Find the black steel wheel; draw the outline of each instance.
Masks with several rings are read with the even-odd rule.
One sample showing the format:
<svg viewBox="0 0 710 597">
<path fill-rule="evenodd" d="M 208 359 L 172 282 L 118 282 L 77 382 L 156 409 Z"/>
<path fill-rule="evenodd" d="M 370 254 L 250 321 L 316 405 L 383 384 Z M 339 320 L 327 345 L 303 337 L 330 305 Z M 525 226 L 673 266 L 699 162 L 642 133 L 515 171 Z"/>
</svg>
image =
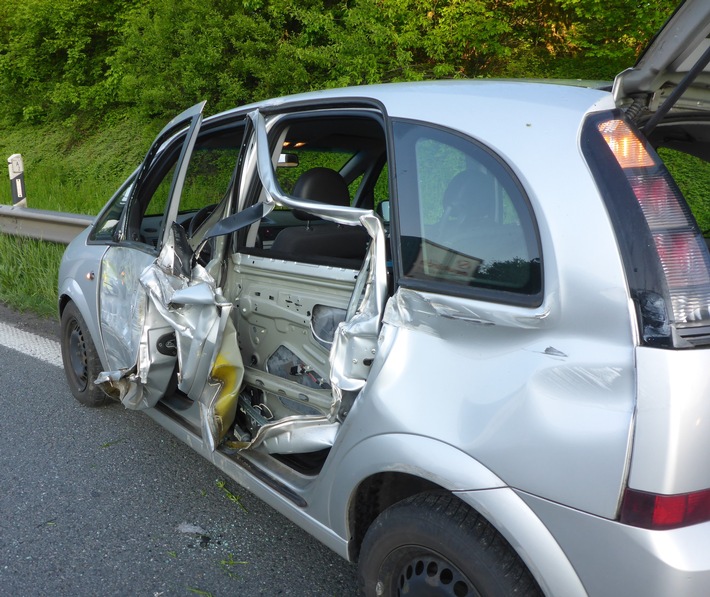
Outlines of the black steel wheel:
<svg viewBox="0 0 710 597">
<path fill-rule="evenodd" d="M 386 510 L 377 518 L 368 531 L 362 545 L 359 566 L 360 588 L 366 597 L 500 597 L 512 595 L 538 596 L 542 594 L 535 580 L 518 556 L 503 537 L 482 517 L 457 498 L 448 493 L 423 493 L 398 503 Z"/>
<path fill-rule="evenodd" d="M 102 368 L 96 349 L 87 329 L 86 324 L 74 302 L 70 302 L 65 306 L 61 319 L 61 346 L 63 363 L 66 377 L 71 391 L 74 396 L 81 404 L 93 407 L 102 406 L 110 401 L 109 396 L 100 388 L 93 383 Z"/>
</svg>

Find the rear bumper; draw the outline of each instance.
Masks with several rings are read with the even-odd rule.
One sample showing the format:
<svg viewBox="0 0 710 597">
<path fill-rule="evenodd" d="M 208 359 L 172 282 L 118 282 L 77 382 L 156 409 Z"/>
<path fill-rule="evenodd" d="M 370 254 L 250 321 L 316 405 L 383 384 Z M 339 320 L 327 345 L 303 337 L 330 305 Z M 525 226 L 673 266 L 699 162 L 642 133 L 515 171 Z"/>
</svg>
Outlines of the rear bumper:
<svg viewBox="0 0 710 597">
<path fill-rule="evenodd" d="M 614 596 L 643 595 L 647 597 L 677 595 L 688 597 L 708 595 L 710 584 L 710 522 L 673 530 L 653 531 L 632 527 L 574 510 L 528 495 L 520 494 L 521 498 L 530 506 L 555 538 L 577 573 L 589 596 Z"/>
<path fill-rule="evenodd" d="M 668 495 L 693 492 L 710 488 L 710 469 L 705 458 L 710 452 L 710 377 L 707 373 L 710 368 L 710 349 L 672 350 L 638 347 L 636 351 L 637 383 L 637 410 L 628 484 L 633 489 Z"/>
</svg>

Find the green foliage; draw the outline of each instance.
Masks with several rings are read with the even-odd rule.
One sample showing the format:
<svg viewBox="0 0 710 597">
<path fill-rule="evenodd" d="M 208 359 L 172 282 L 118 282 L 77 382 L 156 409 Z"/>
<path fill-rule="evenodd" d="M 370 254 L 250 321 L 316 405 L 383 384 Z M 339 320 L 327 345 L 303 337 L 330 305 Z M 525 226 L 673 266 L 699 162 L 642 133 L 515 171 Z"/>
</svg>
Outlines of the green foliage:
<svg viewBox="0 0 710 597">
<path fill-rule="evenodd" d="M 665 148 L 660 148 L 659 153 L 671 173 L 678 184 L 690 207 L 701 229 L 706 237 L 710 237 L 710 169 L 705 161 L 685 153 Z"/>
<path fill-rule="evenodd" d="M 20 117 L 35 122 L 46 119 L 61 120 L 69 118 L 78 110 L 102 110 L 113 102 L 113 92 L 105 77 L 107 70 L 106 59 L 113 51 L 118 41 L 116 36 L 119 18 L 131 1 L 95 2 L 91 0 L 25 0 L 11 3 L 3 0 L 0 12 L 4 26 L 0 39 L 0 92 L 4 98 L 12 98 L 3 102 L 4 116 L 12 118 Z"/>
<path fill-rule="evenodd" d="M 106 3 L 89 0 L 25 0 L 19 4 L 0 0 L 0 18 L 5 26 L 0 31 L 0 118 L 16 120 L 69 122 L 73 127 L 84 114 L 94 123 L 103 119 L 107 111 L 131 109 L 151 118 L 163 118 L 205 98 L 212 112 L 254 100 L 324 87 L 427 78 L 497 76 L 538 76 L 609 78 L 632 63 L 640 50 L 671 11 L 664 1 L 602 3 L 597 0 L 401 0 L 201 0 L 115 0 Z"/>
</svg>

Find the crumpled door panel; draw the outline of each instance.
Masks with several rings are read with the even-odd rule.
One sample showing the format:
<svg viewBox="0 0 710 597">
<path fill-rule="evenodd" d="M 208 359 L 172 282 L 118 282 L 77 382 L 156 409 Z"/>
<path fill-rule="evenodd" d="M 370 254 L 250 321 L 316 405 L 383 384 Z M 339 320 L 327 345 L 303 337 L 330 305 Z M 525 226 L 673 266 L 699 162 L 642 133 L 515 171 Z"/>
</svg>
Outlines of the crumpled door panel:
<svg viewBox="0 0 710 597">
<path fill-rule="evenodd" d="M 197 265 L 191 270 L 189 279 L 185 274 L 185 264 L 190 262 L 191 255 L 185 253 L 185 244 L 175 240 L 180 237 L 180 227 L 174 226 L 159 256 L 143 270 L 139 277 L 140 283 L 131 299 L 137 307 L 131 311 L 135 315 L 128 339 L 132 346 L 137 344 L 137 356 L 132 364 L 101 373 L 96 380 L 97 384 L 104 383 L 119 390 L 121 400 L 126 407 L 135 409 L 153 407 L 163 395 L 168 384 L 163 384 L 164 359 L 157 341 L 159 337 L 164 337 L 166 328 L 174 332 L 176 353 L 172 360 L 171 375 L 177 358 L 177 387 L 190 398 L 200 402 L 203 438 L 213 451 L 231 426 L 235 417 L 238 391 L 242 381 L 244 371 L 236 338 L 236 332 L 230 318 L 232 304 L 222 296 L 213 279 L 202 266 Z M 123 360 L 131 354 L 124 350 Z M 156 321 L 162 324 L 155 329 Z"/>
<path fill-rule="evenodd" d="M 119 389 L 122 401 L 127 408 L 138 409 L 153 406 L 163 395 L 170 382 L 175 368 L 176 356 L 171 349 L 161 351 L 155 349 L 163 337 L 172 333 L 173 329 L 147 300 L 146 292 L 140 282 L 140 274 L 155 258 L 146 253 L 118 246 L 109 248 L 102 261 L 101 270 L 100 309 L 101 316 L 100 323 L 109 369 L 98 377 L 97 383 L 105 383 Z M 145 391 L 128 393 L 128 388 L 121 389 L 124 383 L 118 381 L 128 376 L 135 376 L 138 383 L 145 385 L 149 370 L 151 374 L 151 384 Z M 143 329 L 147 330 L 144 338 Z"/>
</svg>

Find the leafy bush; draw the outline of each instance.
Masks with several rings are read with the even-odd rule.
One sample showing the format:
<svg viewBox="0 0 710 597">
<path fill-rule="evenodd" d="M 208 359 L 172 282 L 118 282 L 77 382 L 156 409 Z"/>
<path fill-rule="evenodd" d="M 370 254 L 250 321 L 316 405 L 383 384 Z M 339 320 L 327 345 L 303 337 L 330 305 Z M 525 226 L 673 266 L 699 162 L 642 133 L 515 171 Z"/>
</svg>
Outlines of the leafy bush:
<svg viewBox="0 0 710 597">
<path fill-rule="evenodd" d="M 253 100 L 318 88 L 387 81 L 448 77 L 519 76 L 607 79 L 629 65 L 671 10 L 664 1 L 600 3 L 596 0 L 441 0 L 278 0 L 115 0 L 106 3 L 89 0 L 25 0 L 19 4 L 0 0 L 0 90 L 4 97 L 0 112 L 5 121 L 23 119 L 32 122 L 67 121 L 73 125 L 84 115 L 95 128 L 114 108 L 137 110 L 144 116 L 162 118 L 205 98 L 210 110 L 217 111 Z"/>
</svg>

